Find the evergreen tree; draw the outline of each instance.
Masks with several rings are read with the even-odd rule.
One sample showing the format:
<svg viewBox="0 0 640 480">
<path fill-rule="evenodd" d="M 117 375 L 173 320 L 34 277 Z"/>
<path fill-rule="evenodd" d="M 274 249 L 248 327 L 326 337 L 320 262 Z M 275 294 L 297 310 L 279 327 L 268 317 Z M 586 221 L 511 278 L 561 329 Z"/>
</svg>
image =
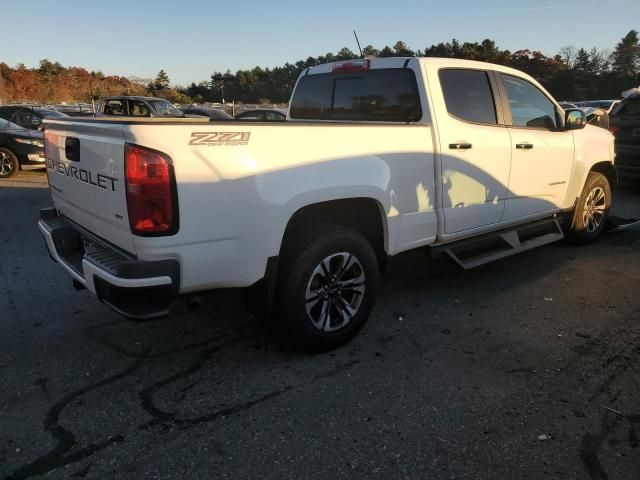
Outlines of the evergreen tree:
<svg viewBox="0 0 640 480">
<path fill-rule="evenodd" d="M 169 78 L 167 74 L 164 70 L 160 70 L 156 77 L 156 78 L 153 84 L 155 90 L 164 90 L 169 88 L 170 84 Z"/>
<path fill-rule="evenodd" d="M 612 60 L 613 68 L 620 76 L 627 77 L 634 77 L 640 72 L 640 42 L 638 36 L 638 32 L 635 30 L 631 30 L 617 45 L 612 55 Z"/>
</svg>

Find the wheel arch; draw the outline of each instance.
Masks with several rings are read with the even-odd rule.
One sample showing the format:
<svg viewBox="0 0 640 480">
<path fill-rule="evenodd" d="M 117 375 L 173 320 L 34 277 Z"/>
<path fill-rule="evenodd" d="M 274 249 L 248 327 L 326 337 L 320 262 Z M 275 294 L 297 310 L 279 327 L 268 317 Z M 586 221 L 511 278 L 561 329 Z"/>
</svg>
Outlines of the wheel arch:
<svg viewBox="0 0 640 480">
<path fill-rule="evenodd" d="M 371 197 L 348 197 L 307 204 L 300 207 L 290 216 L 284 230 L 279 252 L 280 256 L 294 237 L 299 238 L 309 234 L 319 225 L 324 223 L 339 225 L 354 229 L 364 236 L 371 244 L 376 254 L 381 272 L 386 269 L 389 247 L 388 227 L 384 207 L 380 201 Z"/>
<path fill-rule="evenodd" d="M 618 175 L 616 170 L 612 163 L 607 161 L 604 161 L 593 164 L 589 172 L 595 172 L 602 173 L 608 179 L 612 193 L 616 189 L 618 182 Z"/>
</svg>

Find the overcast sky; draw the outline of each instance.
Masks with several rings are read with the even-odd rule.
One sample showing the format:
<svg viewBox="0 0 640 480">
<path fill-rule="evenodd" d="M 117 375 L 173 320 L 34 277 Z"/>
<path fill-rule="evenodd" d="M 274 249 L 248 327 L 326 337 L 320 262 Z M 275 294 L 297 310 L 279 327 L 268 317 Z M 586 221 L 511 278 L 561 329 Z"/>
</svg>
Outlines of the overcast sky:
<svg viewBox="0 0 640 480">
<path fill-rule="evenodd" d="M 151 78 L 161 69 L 166 69 L 173 84 L 186 84 L 207 79 L 213 71 L 234 70 L 256 66 L 271 67 L 338 50 L 346 46 L 357 52 L 352 30 L 357 29 L 362 45 L 371 44 L 378 48 L 403 40 L 413 49 L 420 49 L 455 38 L 461 41 L 480 41 L 487 37 L 495 40 L 500 48 L 514 50 L 526 48 L 553 55 L 563 46 L 570 45 L 611 49 L 631 29 L 640 30 L 640 0 L 601 1 L 549 0 L 515 2 L 511 0 L 403 1 L 377 1 L 322 0 L 313 2 L 281 0 L 206 1 L 202 0 L 175 1 L 159 0 L 154 1 L 42 0 L 15 1 L 1 0 L 0 5 L 1 30 L 0 59 L 12 66 L 20 62 L 33 67 L 43 58 L 110 74 Z"/>
</svg>

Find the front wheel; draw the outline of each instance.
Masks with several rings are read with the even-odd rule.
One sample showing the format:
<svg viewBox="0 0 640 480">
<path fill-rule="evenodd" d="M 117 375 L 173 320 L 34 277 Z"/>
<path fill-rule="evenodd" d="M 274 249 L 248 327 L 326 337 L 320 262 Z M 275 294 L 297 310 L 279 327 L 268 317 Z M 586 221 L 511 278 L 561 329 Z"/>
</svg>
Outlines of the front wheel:
<svg viewBox="0 0 640 480">
<path fill-rule="evenodd" d="M 603 232 L 606 226 L 612 199 L 611 188 L 607 177 L 601 173 L 597 172 L 590 172 L 584 185 L 582 193 L 575 207 L 572 226 L 568 236 L 569 240 L 574 242 L 583 244 L 591 242 Z"/>
<path fill-rule="evenodd" d="M 375 301 L 379 276 L 376 255 L 370 243 L 358 232 L 341 226 L 325 225 L 313 236 L 303 235 L 289 243 L 290 251 L 284 252 L 282 269 L 279 281 L 279 305 L 287 332 L 292 342 L 308 351 L 327 351 L 342 345 L 354 337 L 367 321 Z M 302 238 L 312 238 L 308 243 Z"/>
<path fill-rule="evenodd" d="M 0 148 L 0 178 L 8 178 L 16 174 L 19 169 L 19 164 L 17 158 L 13 152 L 5 148 Z"/>
</svg>

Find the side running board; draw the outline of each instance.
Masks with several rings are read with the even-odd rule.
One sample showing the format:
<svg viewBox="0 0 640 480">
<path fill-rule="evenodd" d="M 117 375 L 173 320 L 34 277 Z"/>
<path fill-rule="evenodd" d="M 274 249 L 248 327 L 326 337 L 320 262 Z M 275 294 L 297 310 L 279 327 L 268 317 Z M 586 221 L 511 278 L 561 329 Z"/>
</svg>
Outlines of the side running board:
<svg viewBox="0 0 640 480">
<path fill-rule="evenodd" d="M 564 233 L 557 218 L 550 218 L 518 226 L 511 229 L 504 230 L 460 241 L 434 248 L 434 253 L 441 252 L 447 255 L 466 270 L 531 249 L 563 239 Z"/>
</svg>

